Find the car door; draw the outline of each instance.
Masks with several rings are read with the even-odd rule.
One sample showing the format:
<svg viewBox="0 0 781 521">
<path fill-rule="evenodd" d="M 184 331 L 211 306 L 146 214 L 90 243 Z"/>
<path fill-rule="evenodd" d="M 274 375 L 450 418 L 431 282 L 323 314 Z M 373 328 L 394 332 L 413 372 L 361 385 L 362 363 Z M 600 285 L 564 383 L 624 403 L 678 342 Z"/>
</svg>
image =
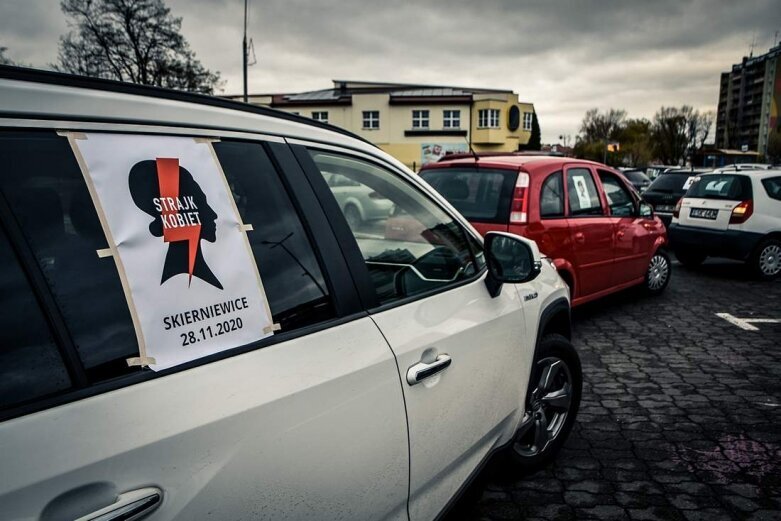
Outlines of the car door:
<svg viewBox="0 0 781 521">
<path fill-rule="evenodd" d="M 465 228 L 410 180 L 367 159 L 312 148 L 303 163 L 313 162 L 320 171 L 339 172 L 375 190 L 397 206 L 391 219 L 403 219 L 405 234 L 398 234 L 392 224 L 384 228 L 391 233 L 368 233 L 360 229 L 344 230 L 350 240 L 339 241 L 354 248 L 353 272 L 364 289 L 372 317 L 395 352 L 406 403 L 410 442 L 410 520 L 434 519 L 491 450 L 508 439 L 520 416 L 535 340 L 525 331 L 523 310 L 517 290 L 510 285 L 496 298 L 491 298 L 484 283 L 485 273 L 481 246 Z M 325 184 L 315 178 L 314 184 Z"/>
<path fill-rule="evenodd" d="M 239 519 L 406 519 L 409 468 L 406 417 L 395 359 L 379 329 L 361 309 L 353 285 L 333 282 L 350 279 L 334 238 L 286 144 L 222 140 L 212 146 L 243 222 L 253 225 L 247 236 L 277 329 L 273 336 L 159 372 L 127 366 L 126 359 L 140 354 L 127 303 L 113 259 L 95 254 L 108 244 L 67 139 L 50 132 L 0 132 L 0 343 L 0 511 L 3 519 L 44 520 L 76 519 L 100 511 L 110 520 L 124 510 L 126 519 L 156 509 L 150 520 Z M 216 268 L 217 249 L 205 252 L 218 279 L 228 275 Z M 148 270 L 157 278 L 162 268 L 150 260 Z M 215 246 L 225 229 L 217 219 Z M 293 203 L 308 210 L 302 220 Z M 188 309 L 187 294 L 181 295 L 182 309 Z M 273 166 L 269 150 L 286 175 Z M 216 195 L 205 193 L 213 206 Z M 117 175 L 118 187 L 128 182 Z M 136 306 L 146 304 L 137 294 Z"/>
<path fill-rule="evenodd" d="M 626 185 L 616 174 L 600 169 L 598 173 L 602 188 L 605 194 L 610 212 L 610 220 L 615 236 L 615 257 L 613 274 L 613 286 L 635 282 L 645 275 L 650 257 L 653 251 L 655 239 L 653 218 L 637 216 L 637 203 Z"/>
<path fill-rule="evenodd" d="M 564 168 L 567 179 L 568 223 L 572 240 L 575 272 L 575 298 L 587 297 L 610 288 L 612 281 L 612 273 L 615 243 L 613 227 L 607 217 L 591 168 L 584 165 L 572 165 Z"/>
</svg>

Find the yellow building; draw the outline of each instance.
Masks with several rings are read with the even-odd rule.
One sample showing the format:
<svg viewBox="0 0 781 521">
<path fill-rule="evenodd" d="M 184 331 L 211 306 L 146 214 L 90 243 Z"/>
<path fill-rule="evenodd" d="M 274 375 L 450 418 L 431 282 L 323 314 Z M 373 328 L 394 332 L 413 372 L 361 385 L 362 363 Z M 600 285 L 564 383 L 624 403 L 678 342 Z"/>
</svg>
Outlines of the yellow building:
<svg viewBox="0 0 781 521">
<path fill-rule="evenodd" d="M 530 140 L 534 108 L 533 104 L 519 101 L 517 93 L 503 90 L 333 80 L 334 88 L 310 92 L 287 94 L 254 95 L 249 97 L 249 102 L 295 113 L 344 128 L 375 144 L 416 171 L 422 165 L 449 153 L 468 152 L 470 147 L 477 152 L 486 151 L 516 151 Z M 229 96 L 240 100 L 242 96 Z"/>
</svg>

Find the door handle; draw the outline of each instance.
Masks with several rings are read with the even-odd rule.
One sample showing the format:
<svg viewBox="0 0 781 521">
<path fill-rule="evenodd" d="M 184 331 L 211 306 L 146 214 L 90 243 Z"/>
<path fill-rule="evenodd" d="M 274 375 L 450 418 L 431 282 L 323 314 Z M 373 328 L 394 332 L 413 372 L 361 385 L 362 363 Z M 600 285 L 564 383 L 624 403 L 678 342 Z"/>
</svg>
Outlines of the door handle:
<svg viewBox="0 0 781 521">
<path fill-rule="evenodd" d="M 623 238 L 625 234 L 626 233 L 622 230 L 619 230 L 617 233 L 617 237 L 619 238 Z"/>
<path fill-rule="evenodd" d="M 435 361 L 431 363 L 419 362 L 409 367 L 407 374 L 407 381 L 409 385 L 414 385 L 440 372 L 450 366 L 452 362 L 450 355 L 442 354 L 437 357 Z"/>
<path fill-rule="evenodd" d="M 574 236 L 576 242 L 580 244 L 586 243 L 585 242 L 585 235 L 581 232 L 576 232 Z"/>
<path fill-rule="evenodd" d="M 163 494 L 161 490 L 155 487 L 149 487 L 124 493 L 119 495 L 114 503 L 101 509 L 76 519 L 75 521 L 128 521 L 137 519 L 142 515 L 149 513 L 158 507 L 161 502 Z"/>
</svg>

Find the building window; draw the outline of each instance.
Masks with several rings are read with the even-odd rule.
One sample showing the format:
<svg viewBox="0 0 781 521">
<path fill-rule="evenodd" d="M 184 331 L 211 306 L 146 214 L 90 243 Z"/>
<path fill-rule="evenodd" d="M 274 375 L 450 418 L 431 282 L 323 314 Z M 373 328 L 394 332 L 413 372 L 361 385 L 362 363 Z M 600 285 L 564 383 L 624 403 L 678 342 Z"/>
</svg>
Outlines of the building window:
<svg viewBox="0 0 781 521">
<path fill-rule="evenodd" d="M 375 129 L 379 129 L 379 111 L 363 111 L 363 129 L 371 130 Z"/>
<path fill-rule="evenodd" d="M 429 128 L 429 110 L 412 110 L 412 129 L 425 129 Z"/>
<path fill-rule="evenodd" d="M 499 128 L 500 109 L 480 109 L 478 112 L 478 128 Z"/>
<path fill-rule="evenodd" d="M 533 113 L 531 112 L 524 112 L 523 119 L 523 130 L 526 131 L 531 131 L 532 129 Z"/>
<path fill-rule="evenodd" d="M 443 128 L 447 128 L 456 129 L 460 128 L 460 110 L 443 110 Z"/>
<path fill-rule="evenodd" d="M 316 121 L 319 121 L 324 123 L 328 123 L 328 112 L 326 111 L 313 111 L 312 114 L 312 119 Z"/>
</svg>

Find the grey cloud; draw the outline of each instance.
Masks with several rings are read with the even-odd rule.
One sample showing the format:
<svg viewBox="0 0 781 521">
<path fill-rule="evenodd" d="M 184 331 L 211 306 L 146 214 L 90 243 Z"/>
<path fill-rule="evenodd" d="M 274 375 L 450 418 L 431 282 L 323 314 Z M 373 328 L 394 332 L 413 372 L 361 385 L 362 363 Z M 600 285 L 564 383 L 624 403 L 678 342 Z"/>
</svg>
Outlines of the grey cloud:
<svg viewBox="0 0 781 521">
<path fill-rule="evenodd" d="M 651 116 L 659 106 L 688 103 L 700 108 L 715 108 L 719 74 L 747 53 L 749 40 L 756 35 L 758 53 L 768 49 L 774 32 L 781 27 L 781 11 L 776 0 L 606 0 L 598 1 L 474 0 L 400 1 L 343 0 L 338 2 L 308 0 L 251 0 L 250 31 L 260 63 L 250 68 L 251 92 L 301 91 L 328 87 L 334 78 L 509 88 L 538 107 L 544 140 L 555 140 L 560 133 L 575 134 L 584 111 L 592 106 L 626 108 L 632 116 Z M 183 31 L 203 64 L 222 73 L 228 94 L 241 91 L 241 42 L 242 0 L 167 0 L 174 14 L 183 17 Z M 57 39 L 67 28 L 55 1 L 4 0 L 0 5 L 0 44 L 9 47 L 8 56 L 42 66 L 56 59 Z"/>
</svg>

